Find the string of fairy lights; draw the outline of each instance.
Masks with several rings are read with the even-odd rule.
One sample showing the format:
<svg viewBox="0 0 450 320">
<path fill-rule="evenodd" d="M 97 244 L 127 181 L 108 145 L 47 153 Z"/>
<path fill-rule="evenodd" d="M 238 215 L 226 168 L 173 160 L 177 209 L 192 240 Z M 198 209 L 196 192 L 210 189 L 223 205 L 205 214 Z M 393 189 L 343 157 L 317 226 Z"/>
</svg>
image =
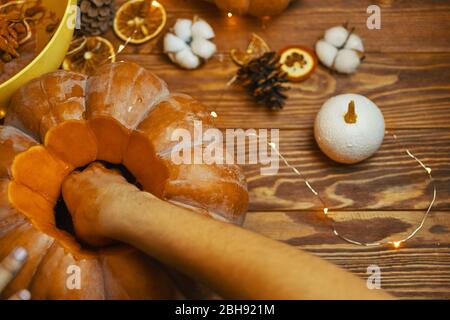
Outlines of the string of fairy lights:
<svg viewBox="0 0 450 320">
<path fill-rule="evenodd" d="M 402 147 L 405 153 L 417 163 L 425 172 L 428 180 L 432 188 L 432 196 L 425 212 L 416 228 L 415 228 L 406 236 L 397 240 L 392 240 L 369 242 L 360 241 L 348 237 L 339 232 L 336 226 L 336 222 L 333 218 L 332 212 L 319 192 L 314 188 L 312 183 L 307 178 L 296 166 L 292 165 L 280 151 L 277 145 L 273 142 L 267 142 L 268 146 L 273 150 L 286 166 L 288 168 L 301 179 L 313 196 L 317 198 L 321 205 L 321 210 L 329 222 L 333 233 L 338 237 L 347 242 L 356 245 L 369 247 L 387 245 L 398 248 L 407 241 L 414 237 L 423 227 L 428 216 L 435 202 L 437 193 L 437 189 L 431 172 L 431 168 L 427 166 L 407 148 L 403 146 Z M 220 95 L 218 107 L 222 101 L 222 96 L 237 79 L 234 75 L 226 84 Z M 116 53 L 117 54 L 121 53 L 129 43 L 132 38 L 131 35 L 124 43 L 120 45 Z M 386 130 L 386 134 L 390 134 L 396 143 L 399 143 L 396 135 Z M 258 134 L 254 132 L 246 132 L 245 135 L 260 138 Z M 219 117 L 217 111 L 211 111 L 210 114 L 214 119 Z M 229 12 L 227 15 L 228 18 L 232 18 L 233 14 Z M 158 1 L 152 1 L 152 5 L 156 5 Z M 223 56 L 219 57 L 220 62 L 223 62 Z"/>
<path fill-rule="evenodd" d="M 402 147 L 405 153 L 411 158 L 426 172 L 427 178 L 432 188 L 432 196 L 426 210 L 417 227 L 412 230 L 407 236 L 397 240 L 392 240 L 368 242 L 360 241 L 347 237 L 338 231 L 335 220 L 332 217 L 332 212 L 319 192 L 314 188 L 312 184 L 298 168 L 290 164 L 286 158 L 279 150 L 277 145 L 273 142 L 267 142 L 268 146 L 273 150 L 282 161 L 295 175 L 299 176 L 309 190 L 318 200 L 321 204 L 323 213 L 330 223 L 333 232 L 336 236 L 349 243 L 361 246 L 371 247 L 375 246 L 390 245 L 395 248 L 399 248 L 404 243 L 415 236 L 423 227 L 428 216 L 435 202 L 437 193 L 437 189 L 431 172 L 431 168 L 427 166 L 407 148 L 403 146 Z M 224 91 L 228 89 L 238 78 L 234 76 L 226 83 Z M 386 134 L 390 134 L 396 143 L 400 143 L 398 141 L 397 135 L 386 130 Z M 253 132 L 245 133 L 247 137 L 251 136 L 259 138 L 259 135 Z M 219 117 L 216 111 L 212 111 L 210 115 L 215 118 Z M 223 100 L 219 99 L 219 104 Z"/>
<path fill-rule="evenodd" d="M 277 155 L 283 162 L 295 175 L 299 176 L 308 189 L 318 200 L 321 203 L 323 215 L 327 218 L 331 225 L 332 231 L 336 236 L 349 243 L 361 246 L 371 247 L 375 246 L 390 245 L 395 248 L 399 248 L 404 243 L 415 236 L 423 227 L 428 216 L 436 200 L 437 190 L 434 180 L 431 174 L 431 168 L 426 166 L 424 163 L 407 148 L 403 148 L 405 153 L 423 168 L 432 187 L 432 197 L 423 216 L 422 217 L 418 226 L 411 231 L 408 235 L 403 238 L 397 240 L 393 240 L 369 242 L 364 242 L 349 238 L 338 231 L 335 220 L 332 217 L 332 212 L 319 192 L 314 188 L 312 184 L 298 168 L 290 164 L 286 158 L 279 150 L 277 146 L 274 142 L 268 142 L 267 144 Z M 247 137 L 253 136 L 259 138 L 259 135 L 253 132 L 245 133 Z M 218 116 L 217 111 L 212 111 L 210 116 L 217 118 Z M 397 135 L 392 134 L 394 141 L 398 143 Z M 388 130 L 385 134 L 389 134 Z"/>
</svg>

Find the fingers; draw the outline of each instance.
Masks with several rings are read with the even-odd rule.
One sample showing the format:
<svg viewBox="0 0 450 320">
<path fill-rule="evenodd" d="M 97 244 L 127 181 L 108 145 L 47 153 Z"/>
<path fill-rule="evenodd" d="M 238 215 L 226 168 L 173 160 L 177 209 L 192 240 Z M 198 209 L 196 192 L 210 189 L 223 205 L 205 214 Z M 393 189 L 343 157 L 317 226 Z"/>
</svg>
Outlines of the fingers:
<svg viewBox="0 0 450 320">
<path fill-rule="evenodd" d="M 19 272 L 26 260 L 28 255 L 26 249 L 22 248 L 23 247 L 18 247 L 7 256 L 4 260 L 0 262 L 0 291 L 1 293 L 4 289 L 15 276 Z"/>
<path fill-rule="evenodd" d="M 78 238 L 92 246 L 101 247 L 112 243 L 113 241 L 104 235 L 105 231 L 100 221 L 99 216 L 103 209 L 101 205 L 105 202 L 102 198 L 102 195 L 113 186 L 129 185 L 126 181 L 117 171 L 108 169 L 100 163 L 94 163 L 80 172 L 72 173 L 67 177 L 62 186 L 62 192 L 63 198 L 72 218 L 76 234 Z"/>
<path fill-rule="evenodd" d="M 30 300 L 31 298 L 31 293 L 27 290 L 21 290 L 9 298 L 8 300 Z"/>
</svg>

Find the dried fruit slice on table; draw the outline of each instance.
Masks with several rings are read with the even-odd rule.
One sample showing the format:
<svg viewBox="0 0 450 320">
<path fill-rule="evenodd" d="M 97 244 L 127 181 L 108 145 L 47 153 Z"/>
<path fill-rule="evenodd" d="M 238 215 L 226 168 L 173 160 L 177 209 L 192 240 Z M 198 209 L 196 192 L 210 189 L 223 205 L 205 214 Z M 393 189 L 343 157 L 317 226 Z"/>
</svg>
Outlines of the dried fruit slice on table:
<svg viewBox="0 0 450 320">
<path fill-rule="evenodd" d="M 288 80 L 295 82 L 303 80 L 309 77 L 317 66 L 317 58 L 313 51 L 307 48 L 300 46 L 292 46 L 285 48 L 279 52 L 281 68 L 288 76 Z"/>
<path fill-rule="evenodd" d="M 63 62 L 62 66 L 64 70 L 74 71 L 83 73 L 89 75 L 93 74 L 96 69 L 101 65 L 112 62 L 115 62 L 115 53 L 113 45 L 106 39 L 101 37 L 84 37 L 73 40 L 67 55 Z"/>
<path fill-rule="evenodd" d="M 131 0 L 124 3 L 117 12 L 114 21 L 114 30 L 118 37 L 127 42 L 135 44 L 142 44 L 154 38 L 161 32 L 165 25 L 167 19 L 166 12 L 162 4 L 156 1 L 146 0 Z"/>
<path fill-rule="evenodd" d="M 260 57 L 267 52 L 271 51 L 268 45 L 262 38 L 257 35 L 253 33 L 251 40 L 246 50 L 244 51 L 237 49 L 232 49 L 230 52 L 231 57 L 234 62 L 239 65 L 242 66 L 246 64 L 252 60 Z"/>
</svg>

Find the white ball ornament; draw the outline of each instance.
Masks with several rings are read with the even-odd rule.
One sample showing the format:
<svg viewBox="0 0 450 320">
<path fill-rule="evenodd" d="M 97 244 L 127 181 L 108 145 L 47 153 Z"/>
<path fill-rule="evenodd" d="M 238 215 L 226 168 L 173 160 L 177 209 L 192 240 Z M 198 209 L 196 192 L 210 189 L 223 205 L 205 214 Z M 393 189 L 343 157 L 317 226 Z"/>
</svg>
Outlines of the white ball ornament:
<svg viewBox="0 0 450 320">
<path fill-rule="evenodd" d="M 343 26 L 337 26 L 329 29 L 324 33 L 324 38 L 316 42 L 315 50 L 318 57 L 322 64 L 329 68 L 341 73 L 348 74 L 356 72 L 364 56 L 364 48 L 363 43 L 360 37 L 351 31 L 349 31 Z"/>
<path fill-rule="evenodd" d="M 314 134 L 317 144 L 324 153 L 334 161 L 347 164 L 352 164 L 365 160 L 374 154 L 379 148 L 383 141 L 385 130 L 384 118 L 382 113 L 378 107 L 370 99 L 358 94 L 343 94 L 331 98 L 324 103 L 316 117 L 314 127 Z"/>
<path fill-rule="evenodd" d="M 192 20 L 186 19 L 178 19 L 170 32 L 165 35 L 164 40 L 164 51 L 169 57 L 171 61 L 186 69 L 197 69 L 203 62 L 212 57 L 217 50 L 216 46 L 211 40 L 215 35 L 211 26 L 205 21 L 196 17 Z"/>
</svg>

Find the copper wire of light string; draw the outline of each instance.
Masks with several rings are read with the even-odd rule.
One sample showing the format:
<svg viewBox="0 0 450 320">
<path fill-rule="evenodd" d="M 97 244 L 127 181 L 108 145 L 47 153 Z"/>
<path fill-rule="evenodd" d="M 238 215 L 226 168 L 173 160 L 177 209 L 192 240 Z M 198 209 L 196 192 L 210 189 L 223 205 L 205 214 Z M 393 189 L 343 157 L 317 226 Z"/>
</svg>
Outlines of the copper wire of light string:
<svg viewBox="0 0 450 320">
<path fill-rule="evenodd" d="M 417 232 L 421 230 L 435 201 L 437 193 L 437 189 L 435 185 L 434 180 L 431 174 L 431 169 L 423 164 L 424 163 L 413 154 L 409 149 L 405 148 L 405 153 L 414 160 L 424 169 L 433 188 L 433 196 L 418 226 L 407 236 L 401 239 L 394 241 L 393 240 L 389 241 L 367 242 L 358 241 L 347 237 L 339 232 L 338 231 L 335 225 L 335 221 L 329 216 L 329 209 L 320 195 L 312 186 L 310 182 L 306 178 L 298 169 L 290 164 L 287 160 L 279 151 L 274 143 L 268 143 L 268 144 L 285 164 L 288 167 L 296 174 L 301 177 L 308 189 L 316 196 L 323 206 L 324 215 L 332 222 L 331 225 L 334 234 L 347 242 L 362 246 L 379 246 L 387 244 L 392 245 L 397 248 L 403 243 L 415 236 Z M 394 133 L 392 136 L 397 143 L 397 138 Z"/>
<path fill-rule="evenodd" d="M 434 180 L 431 174 L 431 169 L 428 167 L 407 148 L 404 148 L 406 154 L 419 164 L 424 169 L 433 188 L 433 196 L 418 226 L 407 236 L 396 241 L 391 240 L 389 241 L 365 242 L 355 240 L 347 237 L 339 232 L 335 226 L 335 222 L 329 215 L 330 210 L 321 196 L 319 192 L 315 190 L 315 189 L 302 172 L 292 165 L 289 162 L 279 151 L 275 143 L 271 142 L 266 144 L 274 151 L 287 167 L 291 169 L 295 174 L 299 176 L 310 191 L 319 201 L 323 207 L 322 211 L 330 223 L 332 231 L 336 236 L 349 243 L 361 246 L 371 247 L 372 246 L 391 245 L 397 248 L 403 243 L 404 243 L 416 235 L 422 228 L 434 204 L 437 193 L 437 189 L 435 185 Z M 237 80 L 237 76 L 235 75 L 227 82 L 225 88 L 222 92 L 219 99 L 219 103 L 217 106 L 222 102 L 222 98 L 227 88 L 233 84 Z M 125 43 L 119 46 L 117 53 L 120 53 L 128 44 L 132 37 L 129 37 Z M 215 111 L 211 111 L 210 113 L 212 117 L 217 118 L 219 114 Z M 244 133 L 248 136 L 260 137 L 255 133 Z M 391 134 L 395 142 L 398 142 L 396 134 Z M 219 60 L 222 60 L 223 56 L 219 56 Z M 387 130 L 386 134 L 390 133 Z"/>
<path fill-rule="evenodd" d="M 361 246 L 371 247 L 374 246 L 391 245 L 395 248 L 399 248 L 402 243 L 404 243 L 414 237 L 422 228 L 436 200 L 437 190 L 434 180 L 431 174 L 431 169 L 428 167 L 406 147 L 402 146 L 406 154 L 415 161 L 423 168 L 427 175 L 430 183 L 433 189 L 433 193 L 432 198 L 418 226 L 404 238 L 394 241 L 395 240 L 385 241 L 365 242 L 352 239 L 340 233 L 335 226 L 335 220 L 330 217 L 330 210 L 323 199 L 320 194 L 312 185 L 300 170 L 291 164 L 280 152 L 274 142 L 266 143 L 278 156 L 288 168 L 301 178 L 306 186 L 310 191 L 319 201 L 323 207 L 322 211 L 330 223 L 332 231 L 336 236 L 349 243 Z M 233 76 L 226 84 L 224 91 L 237 80 L 237 76 Z M 391 134 L 395 142 L 398 142 L 397 136 L 386 130 L 386 134 Z M 247 136 L 260 137 L 254 132 L 245 134 Z M 212 110 L 211 114 L 214 118 L 218 117 L 218 113 Z M 218 103 L 221 104 L 221 98 Z"/>
</svg>

